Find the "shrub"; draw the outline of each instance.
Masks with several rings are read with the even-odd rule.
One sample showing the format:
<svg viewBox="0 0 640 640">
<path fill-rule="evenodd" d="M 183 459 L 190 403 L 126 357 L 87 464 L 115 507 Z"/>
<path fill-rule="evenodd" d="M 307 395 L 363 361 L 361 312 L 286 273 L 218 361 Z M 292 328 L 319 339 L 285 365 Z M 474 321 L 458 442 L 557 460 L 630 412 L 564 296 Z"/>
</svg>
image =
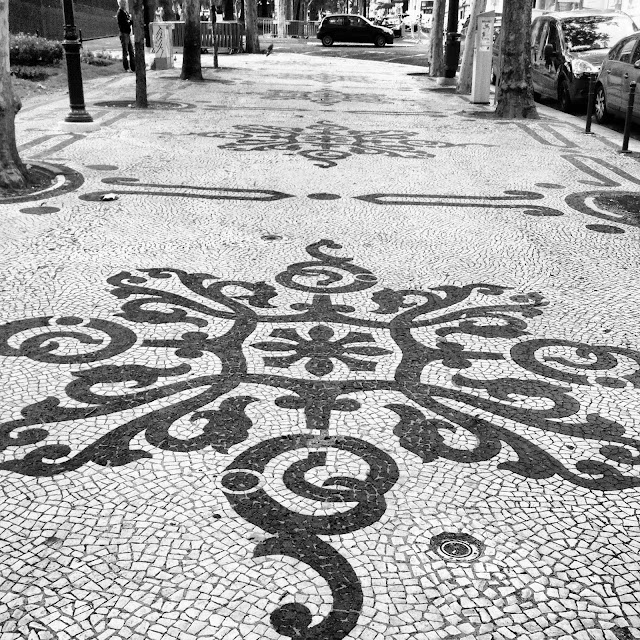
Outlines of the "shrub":
<svg viewBox="0 0 640 640">
<path fill-rule="evenodd" d="M 109 53 L 104 51 L 98 52 L 88 51 L 82 54 L 82 62 L 90 65 L 97 66 L 108 66 L 112 65 L 115 61 Z"/>
<path fill-rule="evenodd" d="M 10 39 L 10 65 L 26 65 L 31 66 L 42 65 L 52 65 L 60 62 L 63 55 L 63 50 L 62 45 L 58 42 L 35 36 L 19 33 L 21 34 L 11 34 Z"/>
<path fill-rule="evenodd" d="M 17 78 L 32 81 L 45 81 L 50 75 L 40 67 L 17 66 L 11 69 L 11 75 Z"/>
</svg>

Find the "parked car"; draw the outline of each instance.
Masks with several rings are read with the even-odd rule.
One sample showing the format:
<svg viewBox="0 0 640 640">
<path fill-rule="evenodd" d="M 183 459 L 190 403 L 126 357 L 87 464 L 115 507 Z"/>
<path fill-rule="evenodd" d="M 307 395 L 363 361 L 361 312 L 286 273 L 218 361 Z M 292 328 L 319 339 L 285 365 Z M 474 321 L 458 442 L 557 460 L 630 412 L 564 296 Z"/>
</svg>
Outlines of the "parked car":
<svg viewBox="0 0 640 640">
<path fill-rule="evenodd" d="M 572 11 L 547 13 L 535 19 L 532 24 L 531 40 L 532 44 L 532 74 L 534 94 L 556 98 L 562 111 L 571 112 L 576 106 L 585 104 L 588 96 L 589 79 L 598 73 L 604 59 L 613 45 L 623 37 L 631 35 L 636 29 L 632 20 L 624 13 L 613 11 L 576 10 Z"/>
<path fill-rule="evenodd" d="M 595 118 L 598 123 L 605 123 L 614 115 L 624 115 L 627 108 L 630 82 L 640 83 L 640 31 L 622 39 L 611 49 L 603 64 L 597 79 L 595 103 Z M 640 122 L 640 100 L 636 99 L 634 106 L 633 119 Z"/>
<path fill-rule="evenodd" d="M 394 37 L 392 29 L 381 26 L 376 26 L 360 15 L 340 14 L 325 17 L 318 30 L 317 37 L 324 46 L 331 46 L 335 42 L 373 43 L 376 47 L 382 47 L 386 44 L 393 44 Z"/>
<path fill-rule="evenodd" d="M 401 37 L 402 33 L 402 26 L 401 19 L 396 15 L 389 15 L 391 16 L 386 16 L 381 20 L 380 26 L 390 29 L 395 37 Z"/>
</svg>

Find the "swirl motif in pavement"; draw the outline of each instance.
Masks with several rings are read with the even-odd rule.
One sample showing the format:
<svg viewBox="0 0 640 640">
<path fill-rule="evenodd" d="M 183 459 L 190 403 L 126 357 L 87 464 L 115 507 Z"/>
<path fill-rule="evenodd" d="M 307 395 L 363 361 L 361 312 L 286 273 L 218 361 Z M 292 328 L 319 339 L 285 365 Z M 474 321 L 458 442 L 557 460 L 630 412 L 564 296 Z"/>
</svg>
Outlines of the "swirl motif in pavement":
<svg viewBox="0 0 640 640">
<path fill-rule="evenodd" d="M 541 315 L 546 302 L 539 293 L 507 295 L 505 287 L 482 283 L 399 290 L 381 287 L 372 271 L 334 253 L 341 246 L 327 239 L 307 246 L 309 260 L 294 264 L 275 276 L 275 283 L 219 279 L 216 275 L 164 268 L 119 273 L 108 279 L 113 295 L 125 301 L 115 319 L 44 316 L 12 321 L 0 326 L 0 363 L 8 368 L 14 358 L 37 364 L 36 369 L 73 377 L 61 393 L 38 398 L 0 425 L 1 471 L 32 476 L 50 476 L 79 469 L 90 462 L 104 466 L 128 465 L 153 456 L 153 449 L 183 454 L 207 449 L 224 461 L 219 485 L 231 508 L 242 518 L 272 535 L 255 548 L 254 556 L 287 555 L 309 565 L 327 582 L 334 596 L 330 613 L 315 625 L 308 607 L 293 602 L 271 611 L 271 624 L 280 634 L 294 638 L 341 640 L 355 627 L 364 603 L 361 584 L 350 563 L 321 536 L 339 536 L 373 525 L 385 516 L 387 495 L 399 478 L 398 465 L 384 444 L 336 432 L 336 412 L 360 412 L 364 399 L 392 393 L 398 401 L 381 400 L 380 412 L 399 446 L 429 465 L 441 459 L 479 466 L 499 456 L 496 474 L 513 474 L 536 481 L 557 476 L 582 488 L 611 492 L 639 486 L 640 443 L 628 424 L 589 410 L 593 391 L 634 394 L 640 386 L 640 354 L 633 349 L 530 336 L 529 320 Z M 243 449 L 242 445 L 268 419 L 250 412 L 257 388 L 269 390 L 272 410 L 300 411 L 299 432 L 267 438 Z M 275 459 L 286 459 L 286 468 L 277 480 L 298 498 L 322 504 L 311 516 L 283 503 L 271 484 Z M 360 459 L 368 470 L 363 474 L 330 473 L 323 482 L 312 477 L 327 464 L 330 450 Z M 92 419 L 109 431 L 78 448 Z M 55 429 L 60 425 L 72 425 L 74 447 L 60 441 Z M 187 437 L 174 427 L 181 421 L 198 425 Z M 471 445 L 460 447 L 447 436 L 454 433 Z M 147 353 L 171 355 L 165 358 L 144 358 Z"/>
<path fill-rule="evenodd" d="M 0 468 L 30 475 L 52 475 L 78 468 L 90 460 L 99 464 L 123 465 L 153 454 L 128 446 L 141 433 L 153 446 L 178 452 L 210 447 L 222 452 L 243 440 L 252 423 L 244 411 L 254 398 L 240 392 L 243 384 L 257 384 L 283 390 L 276 407 L 304 410 L 308 428 L 328 430 L 332 411 L 358 411 L 357 393 L 388 389 L 403 394 L 407 401 L 386 406 L 399 417 L 391 426 L 403 445 L 428 462 L 442 457 L 461 462 L 483 462 L 497 455 L 506 443 L 518 456 L 498 466 L 528 478 L 549 478 L 556 474 L 577 485 L 603 491 L 640 485 L 633 468 L 638 464 L 639 441 L 629 436 L 624 425 L 594 413 L 581 414 L 582 392 L 589 387 L 639 389 L 640 353 L 629 348 L 529 337 L 527 320 L 541 314 L 546 303 L 539 293 L 514 295 L 495 304 L 486 300 L 504 295 L 507 288 L 483 283 L 400 290 L 378 287 L 376 275 L 346 258 L 326 253 L 341 246 L 325 239 L 306 248 L 312 259 L 292 265 L 275 277 L 275 284 L 218 279 L 215 275 L 163 268 L 120 273 L 108 279 L 114 296 L 125 300 L 117 319 L 46 316 L 13 321 L 0 327 L 0 357 L 30 359 L 47 365 L 71 367 L 72 380 L 65 387 L 67 402 L 53 395 L 23 407 L 19 417 L 0 424 L 0 446 L 18 453 L 0 463 Z M 192 397 L 117 425 L 99 439 L 76 452 L 61 443 L 46 444 L 49 434 L 45 425 L 106 416 L 181 394 L 192 389 Z M 587 457 L 571 464 L 529 435 L 528 427 L 570 439 L 605 443 Z M 181 362 L 169 367 L 120 362 L 130 350 L 167 351 Z M 202 433 L 190 440 L 170 435 L 170 426 L 185 415 L 209 420 Z M 490 378 L 464 374 L 479 360 L 507 364 L 523 373 Z M 477 446 L 462 451 L 446 445 L 440 432 L 461 429 L 476 438 Z M 190 376 L 193 361 L 207 353 L 217 357 L 218 370 Z M 436 365 L 451 372 L 449 385 L 425 381 L 425 372 Z M 349 295 L 373 289 L 366 309 L 349 304 Z M 166 328 L 168 337 L 140 338 L 135 327 Z M 273 302 L 285 292 L 300 300 L 280 305 Z M 98 385 L 120 386 L 117 393 L 100 392 Z M 490 345 L 514 341 L 507 353 Z M 506 425 L 517 423 L 526 428 L 521 432 Z M 217 409 L 207 408 L 221 398 Z M 183 332 L 184 323 L 195 329 Z"/>
</svg>

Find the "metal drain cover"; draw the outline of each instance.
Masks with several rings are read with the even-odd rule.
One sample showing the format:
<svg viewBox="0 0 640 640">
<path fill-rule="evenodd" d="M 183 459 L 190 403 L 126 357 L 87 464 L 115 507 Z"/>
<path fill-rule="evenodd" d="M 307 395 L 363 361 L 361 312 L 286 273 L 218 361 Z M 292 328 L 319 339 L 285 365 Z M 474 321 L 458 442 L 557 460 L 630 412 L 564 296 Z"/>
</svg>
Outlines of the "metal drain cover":
<svg viewBox="0 0 640 640">
<path fill-rule="evenodd" d="M 468 562 L 476 560 L 484 551 L 485 545 L 481 542 L 468 534 L 462 533 L 448 533 L 446 532 L 433 537 L 430 542 L 430 547 L 433 551 L 446 560 L 462 562 Z"/>
</svg>

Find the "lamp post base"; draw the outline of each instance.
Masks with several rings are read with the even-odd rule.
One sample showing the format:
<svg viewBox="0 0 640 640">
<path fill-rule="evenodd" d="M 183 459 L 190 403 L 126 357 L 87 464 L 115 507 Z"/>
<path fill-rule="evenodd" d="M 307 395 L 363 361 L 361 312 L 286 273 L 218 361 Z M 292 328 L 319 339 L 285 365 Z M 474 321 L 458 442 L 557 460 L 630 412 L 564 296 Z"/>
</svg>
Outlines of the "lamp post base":
<svg viewBox="0 0 640 640">
<path fill-rule="evenodd" d="M 93 121 L 68 121 L 64 120 L 59 125 L 59 130 L 69 133 L 89 133 L 98 130 L 100 127 L 100 125 Z"/>
<path fill-rule="evenodd" d="M 75 110 L 75 109 L 70 112 L 65 119 L 65 122 L 70 123 L 92 123 L 93 119 L 84 109 L 80 110 Z"/>
</svg>

